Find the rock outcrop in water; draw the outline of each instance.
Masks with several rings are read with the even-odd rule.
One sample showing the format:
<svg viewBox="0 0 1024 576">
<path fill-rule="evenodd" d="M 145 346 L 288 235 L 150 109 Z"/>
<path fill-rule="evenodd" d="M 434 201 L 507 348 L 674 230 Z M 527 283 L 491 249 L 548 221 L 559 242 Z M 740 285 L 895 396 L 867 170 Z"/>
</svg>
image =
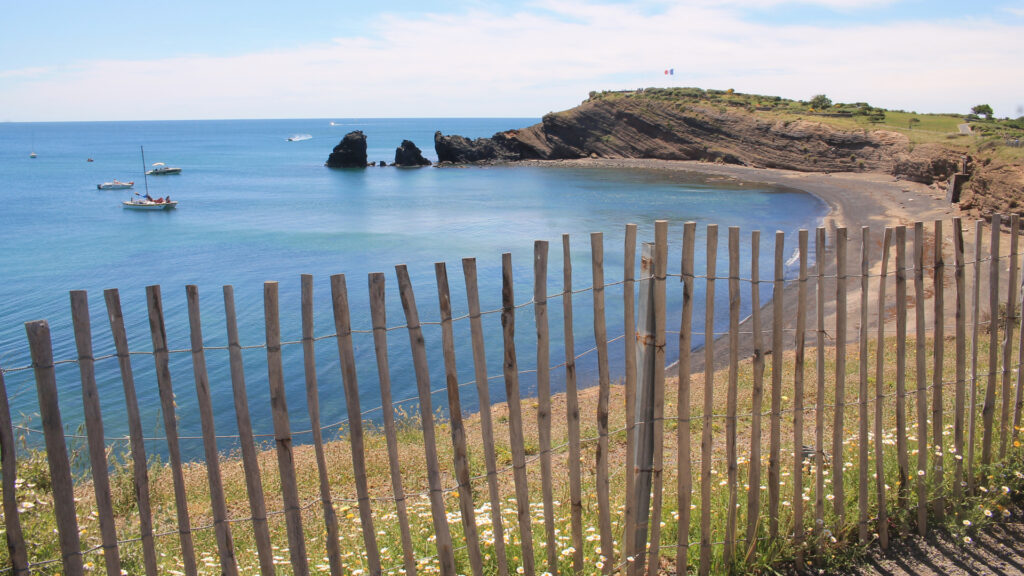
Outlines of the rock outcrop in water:
<svg viewBox="0 0 1024 576">
<path fill-rule="evenodd" d="M 422 151 L 410 140 L 403 140 L 401 144 L 396 150 L 393 166 L 410 167 L 428 166 L 432 163 L 422 155 Z"/>
<path fill-rule="evenodd" d="M 367 146 L 365 134 L 361 131 L 352 131 L 345 135 L 329 156 L 325 165 L 332 168 L 358 167 L 365 168 L 367 165 Z"/>
</svg>

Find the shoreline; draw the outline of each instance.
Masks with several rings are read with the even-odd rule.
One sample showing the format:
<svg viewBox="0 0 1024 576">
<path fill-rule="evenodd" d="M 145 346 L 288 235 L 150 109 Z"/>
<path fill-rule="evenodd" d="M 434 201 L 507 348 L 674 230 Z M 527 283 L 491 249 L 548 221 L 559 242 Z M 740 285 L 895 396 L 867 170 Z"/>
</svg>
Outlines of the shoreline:
<svg viewBox="0 0 1024 576">
<path fill-rule="evenodd" d="M 538 166 L 562 166 L 683 172 L 705 176 L 722 177 L 739 182 L 783 187 L 804 192 L 821 200 L 829 207 L 820 224 L 829 229 L 825 275 L 835 275 L 834 251 L 831 241 L 836 228 L 848 228 L 848 265 L 851 274 L 857 274 L 860 233 L 856 228 L 866 226 L 872 228 L 870 265 L 872 275 L 880 271 L 881 231 L 887 226 L 910 225 L 917 221 L 949 220 L 960 215 L 959 206 L 946 202 L 944 189 L 938 183 L 931 185 L 897 179 L 891 175 L 877 172 L 841 173 L 806 172 L 689 161 L 645 159 L 581 159 L 575 160 L 520 162 Z M 783 286 L 783 325 L 786 330 L 794 328 L 798 310 L 796 281 L 789 280 Z M 810 283 L 808 295 L 806 344 L 813 347 L 816 333 L 816 284 Z M 740 321 L 739 356 L 746 359 L 754 353 L 754 344 L 750 329 L 753 318 L 749 315 Z M 720 335 L 715 339 L 714 366 L 715 371 L 728 367 L 729 347 L 721 344 L 728 335 Z M 848 314 L 855 319 L 859 306 L 859 281 L 848 284 Z M 691 351 L 690 376 L 703 373 L 705 358 L 701 347 Z M 772 305 L 770 301 L 760 308 L 764 330 L 771 331 Z M 825 310 L 825 326 L 835 326 L 835 303 L 827 302 Z M 667 366 L 667 377 L 678 377 L 678 359 Z M 762 337 L 761 350 L 772 353 L 770 337 Z M 795 349 L 796 342 L 787 336 L 782 351 Z M 876 309 L 877 293 L 869 292 L 869 309 Z M 848 330 L 847 343 L 858 341 L 856 331 Z M 872 316 L 868 326 L 872 334 L 877 327 L 877 317 Z M 973 240 L 969 230 L 965 230 L 965 240 L 973 246 Z M 829 280 L 827 289 L 835 290 L 835 280 Z M 951 243 L 951 233 L 947 230 L 944 241 Z M 927 226 L 926 237 L 933 236 Z M 812 247 L 814 231 L 810 230 Z"/>
<path fill-rule="evenodd" d="M 753 184 L 759 183 L 796 189 L 819 198 L 829 206 L 829 212 L 824 218 L 833 220 L 835 227 L 883 226 L 951 218 L 960 214 L 959 207 L 945 202 L 945 190 L 938 184 L 929 185 L 898 179 L 888 174 L 876 172 L 844 172 L 840 173 L 804 172 L 770 168 L 760 168 L 686 160 L 628 159 L 579 159 L 575 160 L 535 160 L 515 162 L 522 165 L 584 167 L 645 170 L 694 173 L 706 176 L 718 176 Z"/>
</svg>

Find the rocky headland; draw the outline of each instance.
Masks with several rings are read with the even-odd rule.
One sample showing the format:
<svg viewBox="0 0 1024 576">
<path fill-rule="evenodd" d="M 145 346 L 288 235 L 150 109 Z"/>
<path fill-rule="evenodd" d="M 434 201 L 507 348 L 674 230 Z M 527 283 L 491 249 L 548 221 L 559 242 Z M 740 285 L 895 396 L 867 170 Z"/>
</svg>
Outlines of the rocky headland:
<svg viewBox="0 0 1024 576">
<path fill-rule="evenodd" d="M 954 134 L 936 136 L 937 141 L 919 141 L 915 132 L 877 127 L 865 123 L 861 128 L 852 119 L 855 112 L 821 113 L 804 107 L 803 114 L 781 109 L 778 97 L 755 97 L 694 89 L 650 89 L 632 92 L 596 93 L 574 109 L 545 115 L 539 124 L 475 139 L 435 132 L 435 148 L 439 164 L 496 163 L 539 160 L 620 159 L 695 160 L 722 164 L 818 173 L 882 173 L 904 180 L 950 187 L 950 200 L 959 199 L 962 209 L 984 216 L 996 212 L 1014 211 L 1024 199 L 1024 167 L 1020 162 L 1008 161 L 968 147 Z M 861 103 L 860 108 L 877 115 L 878 110 Z M 844 122 L 829 122 L 840 117 Z"/>
</svg>

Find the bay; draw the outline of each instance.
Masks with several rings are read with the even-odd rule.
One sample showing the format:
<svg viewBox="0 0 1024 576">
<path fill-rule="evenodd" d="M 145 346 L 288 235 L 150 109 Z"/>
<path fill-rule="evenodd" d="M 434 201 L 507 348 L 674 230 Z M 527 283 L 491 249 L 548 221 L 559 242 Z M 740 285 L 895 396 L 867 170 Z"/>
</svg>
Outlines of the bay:
<svg viewBox="0 0 1024 576">
<path fill-rule="evenodd" d="M 283 341 L 300 340 L 299 276 L 314 274 L 317 336 L 333 334 L 329 276 L 345 273 L 351 305 L 362 408 L 368 420 L 378 420 L 380 400 L 368 308 L 367 273 L 387 274 L 389 327 L 404 325 L 394 266 L 408 265 L 422 321 L 438 321 L 434 262 L 446 262 L 456 318 L 466 313 L 461 258 L 477 258 L 483 308 L 492 311 L 501 307 L 501 253 L 512 252 L 517 303 L 532 300 L 533 242 L 550 242 L 549 295 L 561 292 L 561 234 L 571 235 L 575 289 L 590 287 L 590 232 L 604 232 L 607 283 L 621 281 L 623 232 L 626 222 L 639 224 L 641 241 L 652 240 L 654 219 L 670 220 L 670 273 L 678 274 L 683 221 L 698 221 L 697 270 L 702 274 L 704 225 L 717 222 L 723 248 L 728 225 L 742 227 L 744 274 L 749 274 L 749 231 L 763 229 L 762 273 L 771 270 L 770 235 L 776 228 L 787 233 L 787 246 L 794 246 L 796 230 L 816 226 L 826 211 L 825 203 L 803 192 L 673 172 L 526 166 L 402 169 L 392 167 L 336 170 L 322 166 L 334 145 L 351 129 L 367 134 L 370 159 L 390 161 L 402 139 L 411 139 L 433 160 L 433 131 L 476 137 L 536 123 L 537 119 L 334 119 L 0 124 L 0 358 L 16 422 L 38 429 L 35 391 L 23 323 L 41 318 L 50 321 L 57 360 L 75 359 L 68 290 L 83 289 L 89 293 L 96 356 L 111 354 L 112 346 L 102 295 L 103 288 L 119 288 L 128 330 L 145 432 L 156 439 L 162 433 L 146 311 L 145 286 L 162 285 L 171 360 L 181 435 L 199 436 L 184 288 L 187 283 L 199 286 L 208 365 L 218 434 L 236 434 L 227 356 L 221 286 L 234 285 L 245 358 L 249 398 L 257 433 L 271 433 L 263 320 L 263 281 L 280 281 Z M 149 193 L 178 200 L 179 208 L 166 212 L 135 212 L 122 209 L 125 191 L 98 191 L 95 184 L 113 179 L 136 180 L 136 192 L 144 190 L 139 146 L 145 146 L 146 160 L 183 167 L 182 175 L 149 177 Z M 335 435 L 345 414 L 336 342 L 328 337 L 316 343 L 322 420 Z M 127 434 L 117 360 L 106 357 L 96 364 L 108 438 Z M 300 346 L 291 343 L 282 348 L 293 430 L 308 428 Z M 396 400 L 416 396 L 406 329 L 389 331 L 392 383 Z M 83 422 L 77 366 L 58 364 L 58 382 L 65 425 L 73 433 Z M 577 354 L 594 346 L 591 292 L 574 295 Z M 516 315 L 520 369 L 534 369 L 533 306 L 523 306 Z M 501 375 L 501 334 L 499 313 L 484 315 L 490 376 Z M 444 387 L 439 326 L 424 326 L 434 390 Z M 460 383 L 473 380 L 468 321 L 455 322 Z M 621 286 L 607 289 L 609 336 L 622 335 Z M 596 385 L 596 356 L 591 352 L 578 361 L 580 386 Z M 548 308 L 554 344 L 562 339 L 561 305 L 556 299 Z M 675 276 L 668 283 L 669 311 L 681 307 L 681 289 Z M 622 376 L 622 342 L 610 344 L 614 379 Z M 189 438 L 181 447 L 189 459 L 202 457 L 201 442 Z M 466 410 L 478 407 L 472 384 L 461 389 Z M 490 380 L 493 402 L 505 399 L 501 377 Z M 530 372 L 522 374 L 524 394 L 536 393 Z M 562 370 L 555 369 L 553 387 L 562 390 Z M 550 356 L 557 364 L 564 356 L 556 343 Z M 166 447 L 154 439 L 149 451 L 162 454 Z M 435 407 L 446 406 L 443 391 L 433 397 Z M 310 139 L 289 143 L 294 134 L 310 134 Z M 27 441 L 36 445 L 42 439 L 27 431 Z M 704 324 L 701 310 L 695 312 L 695 327 Z M 726 282 L 717 295 L 724 307 Z M 743 315 L 752 308 L 744 293 Z M 720 275 L 728 264 L 719 257 Z"/>
</svg>

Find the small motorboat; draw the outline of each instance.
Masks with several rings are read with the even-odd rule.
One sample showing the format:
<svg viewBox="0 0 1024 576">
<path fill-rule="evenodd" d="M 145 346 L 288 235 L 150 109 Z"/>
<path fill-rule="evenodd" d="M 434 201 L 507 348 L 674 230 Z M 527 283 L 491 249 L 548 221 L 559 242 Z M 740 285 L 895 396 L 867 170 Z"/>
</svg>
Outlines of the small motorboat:
<svg viewBox="0 0 1024 576">
<path fill-rule="evenodd" d="M 153 199 L 150 197 L 142 197 L 140 196 L 123 202 L 123 208 L 137 210 L 168 210 L 173 209 L 177 206 L 178 202 L 165 198 L 159 198 Z"/>
<path fill-rule="evenodd" d="M 37 154 L 34 152 L 30 152 L 30 153 L 29 157 L 35 159 L 33 158 L 37 158 Z"/>
<path fill-rule="evenodd" d="M 295 142 L 307 140 L 311 139 L 313 135 L 307 134 L 296 134 L 287 138 L 287 141 L 291 142 Z"/>
<path fill-rule="evenodd" d="M 152 168 L 144 173 L 147 175 L 160 175 L 179 174 L 183 170 L 179 167 L 173 167 L 167 166 L 162 162 L 152 163 Z"/>
<path fill-rule="evenodd" d="M 102 190 L 110 190 L 131 189 L 134 185 L 134 181 L 123 182 L 116 179 L 111 182 L 106 182 L 97 185 L 97 189 Z"/>
</svg>

